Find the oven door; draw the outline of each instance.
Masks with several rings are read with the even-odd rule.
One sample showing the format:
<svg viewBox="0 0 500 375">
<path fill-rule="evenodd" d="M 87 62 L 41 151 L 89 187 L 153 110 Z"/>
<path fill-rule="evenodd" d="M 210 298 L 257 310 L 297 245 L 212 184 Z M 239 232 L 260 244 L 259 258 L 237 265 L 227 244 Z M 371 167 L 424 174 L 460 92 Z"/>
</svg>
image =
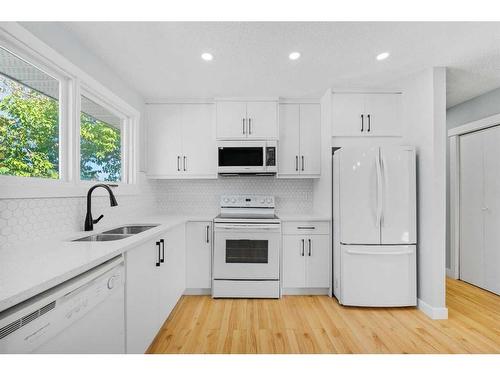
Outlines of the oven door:
<svg viewBox="0 0 500 375">
<path fill-rule="evenodd" d="M 279 272 L 280 224 L 271 224 L 215 223 L 215 239 L 213 267 L 214 279 L 233 280 L 279 280 Z"/>
<path fill-rule="evenodd" d="M 224 141 L 218 143 L 218 173 L 262 173 L 266 171 L 266 146 L 265 142 L 240 142 Z"/>
</svg>

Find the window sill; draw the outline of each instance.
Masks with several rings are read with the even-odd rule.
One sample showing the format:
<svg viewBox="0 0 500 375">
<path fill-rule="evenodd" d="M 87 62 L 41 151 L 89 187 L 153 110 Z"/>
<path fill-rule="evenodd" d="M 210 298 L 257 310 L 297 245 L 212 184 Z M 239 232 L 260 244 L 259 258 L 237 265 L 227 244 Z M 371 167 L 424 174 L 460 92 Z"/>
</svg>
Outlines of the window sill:
<svg viewBox="0 0 500 375">
<path fill-rule="evenodd" d="M 44 198 L 67 197 L 85 197 L 90 187 L 100 182 L 89 181 L 67 182 L 60 180 L 54 180 L 34 178 L 27 178 L 7 176 L 0 176 L 0 199 Z M 141 187 L 137 184 L 132 184 L 118 183 L 118 186 L 112 188 L 116 196 L 125 195 L 136 195 L 141 193 Z M 95 191 L 94 195 L 107 195 L 106 191 L 99 189 Z"/>
</svg>

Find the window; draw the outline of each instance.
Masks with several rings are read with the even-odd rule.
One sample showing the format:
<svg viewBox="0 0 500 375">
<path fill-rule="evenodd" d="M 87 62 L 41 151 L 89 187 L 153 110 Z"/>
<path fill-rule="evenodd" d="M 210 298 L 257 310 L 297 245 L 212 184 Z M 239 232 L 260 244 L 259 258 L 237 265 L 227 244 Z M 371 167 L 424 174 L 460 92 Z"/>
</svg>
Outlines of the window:
<svg viewBox="0 0 500 375">
<path fill-rule="evenodd" d="M 4 175 L 58 179 L 60 174 L 59 169 L 59 81 L 1 47 L 0 48 L 0 175 Z"/>
<path fill-rule="evenodd" d="M 90 99 L 82 94 L 81 99 L 80 132 L 80 176 L 81 180 L 103 181 L 121 181 L 122 173 L 122 120 L 117 116 L 103 106 Z"/>
</svg>

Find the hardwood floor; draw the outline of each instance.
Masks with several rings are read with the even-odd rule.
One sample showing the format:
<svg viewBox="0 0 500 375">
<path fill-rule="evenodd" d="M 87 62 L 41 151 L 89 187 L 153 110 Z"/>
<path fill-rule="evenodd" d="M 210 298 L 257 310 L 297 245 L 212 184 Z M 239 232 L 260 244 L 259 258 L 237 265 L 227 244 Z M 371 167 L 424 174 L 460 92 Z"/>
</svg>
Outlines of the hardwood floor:
<svg viewBox="0 0 500 375">
<path fill-rule="evenodd" d="M 415 308 L 396 308 L 386 309 L 342 307 L 334 299 L 324 296 L 286 296 L 279 300 L 225 299 L 215 300 L 208 296 L 183 296 L 149 348 L 148 353 L 500 353 L 500 297 L 460 281 L 448 279 L 447 284 L 447 303 L 449 310 L 449 320 L 434 321 Z"/>
</svg>

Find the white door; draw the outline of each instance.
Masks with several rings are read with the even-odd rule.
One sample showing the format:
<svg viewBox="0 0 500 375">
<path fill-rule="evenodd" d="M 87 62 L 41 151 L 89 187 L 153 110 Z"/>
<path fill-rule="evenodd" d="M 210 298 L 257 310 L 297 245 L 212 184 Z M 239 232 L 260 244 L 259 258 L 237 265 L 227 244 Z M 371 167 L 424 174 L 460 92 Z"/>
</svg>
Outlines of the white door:
<svg viewBox="0 0 500 375">
<path fill-rule="evenodd" d="M 295 175 L 299 174 L 300 141 L 299 122 L 299 104 L 282 104 L 278 107 L 280 108 L 279 123 L 279 150 L 278 155 L 279 159 L 278 163 L 279 173 L 283 175 Z"/>
<path fill-rule="evenodd" d="M 306 286 L 312 288 L 328 288 L 330 285 L 330 257 L 329 255 L 330 243 L 328 235 L 312 235 L 307 238 L 306 251 Z"/>
<path fill-rule="evenodd" d="M 416 306 L 416 245 L 388 246 L 349 246 L 341 245 L 341 303 L 345 305 L 358 306 Z"/>
<path fill-rule="evenodd" d="M 185 225 L 180 224 L 167 231 L 164 237 L 165 245 L 165 261 L 160 267 L 162 275 L 159 286 L 160 290 L 160 303 L 161 319 L 162 323 L 166 320 L 184 291 L 186 283 L 185 258 Z"/>
<path fill-rule="evenodd" d="M 307 245 L 305 236 L 293 235 L 283 235 L 283 269 L 282 274 L 283 284 L 283 288 L 302 288 L 306 287 L 306 264 L 305 260 L 306 254 L 306 247 Z"/>
<path fill-rule="evenodd" d="M 483 132 L 465 135 L 460 137 L 460 279 L 479 286 L 483 287 L 484 283 L 485 266 L 484 251 L 484 211 L 482 210 L 484 206 L 484 183 L 483 160 Z"/>
<path fill-rule="evenodd" d="M 211 253 L 212 231 L 212 226 L 211 222 L 188 222 L 186 226 L 186 288 L 196 289 L 211 288 Z"/>
<path fill-rule="evenodd" d="M 164 104 L 158 105 L 147 105 L 147 174 L 152 177 L 157 176 L 171 176 L 178 175 L 180 171 L 182 148 L 181 117 L 181 105 Z"/>
<path fill-rule="evenodd" d="M 357 136 L 365 134 L 367 127 L 367 120 L 364 116 L 364 94 L 358 94 L 354 93 L 350 94 L 334 93 L 333 96 L 332 121 L 332 136 Z"/>
<path fill-rule="evenodd" d="M 393 136 L 400 135 L 401 131 L 401 94 L 387 93 L 374 93 L 372 94 L 365 94 L 365 108 L 364 112 L 366 117 L 366 134 L 370 135 L 385 136 Z"/>
<path fill-rule="evenodd" d="M 127 353 L 144 353 L 152 342 L 158 330 L 159 314 L 159 283 L 160 279 L 158 262 L 159 258 L 159 248 L 154 241 L 148 241 L 134 249 L 127 251 L 125 255 L 126 265 L 126 329 Z"/>
<path fill-rule="evenodd" d="M 248 120 L 247 132 L 248 138 L 255 139 L 276 139 L 278 135 L 277 103 L 265 101 L 261 102 L 255 101 L 257 102 L 247 102 L 247 122 Z"/>
<path fill-rule="evenodd" d="M 339 157 L 340 163 L 339 189 L 340 211 L 340 242 L 346 244 L 380 244 L 380 224 L 381 199 L 380 176 L 377 165 L 379 157 L 379 147 L 375 147 L 367 149 L 344 148 L 334 154 Z"/>
<path fill-rule="evenodd" d="M 500 191 L 500 152 L 499 148 L 500 142 L 500 127 L 495 127 L 483 133 L 484 171 L 484 205 L 483 209 L 484 221 L 484 278 L 484 288 L 500 295 Z"/>
<path fill-rule="evenodd" d="M 300 104 L 300 173 L 303 175 L 320 175 L 321 144 L 321 129 L 320 106 L 316 104 Z"/>
<path fill-rule="evenodd" d="M 214 117 L 213 110 L 214 105 L 210 104 L 187 104 L 182 106 L 182 133 L 183 145 L 182 166 L 183 174 L 201 177 L 205 176 L 216 177 L 216 145 L 214 137 L 213 121 Z"/>
<path fill-rule="evenodd" d="M 221 101 L 216 103 L 216 131 L 217 139 L 245 139 L 247 136 L 247 113 L 246 102 L 234 101 L 236 102 L 226 101 Z"/>
<path fill-rule="evenodd" d="M 383 204 L 381 220 L 381 244 L 407 244 L 416 243 L 416 170 L 415 151 L 413 147 L 399 146 L 385 146 L 380 148 L 380 154 L 383 194 L 382 200 Z"/>
</svg>

